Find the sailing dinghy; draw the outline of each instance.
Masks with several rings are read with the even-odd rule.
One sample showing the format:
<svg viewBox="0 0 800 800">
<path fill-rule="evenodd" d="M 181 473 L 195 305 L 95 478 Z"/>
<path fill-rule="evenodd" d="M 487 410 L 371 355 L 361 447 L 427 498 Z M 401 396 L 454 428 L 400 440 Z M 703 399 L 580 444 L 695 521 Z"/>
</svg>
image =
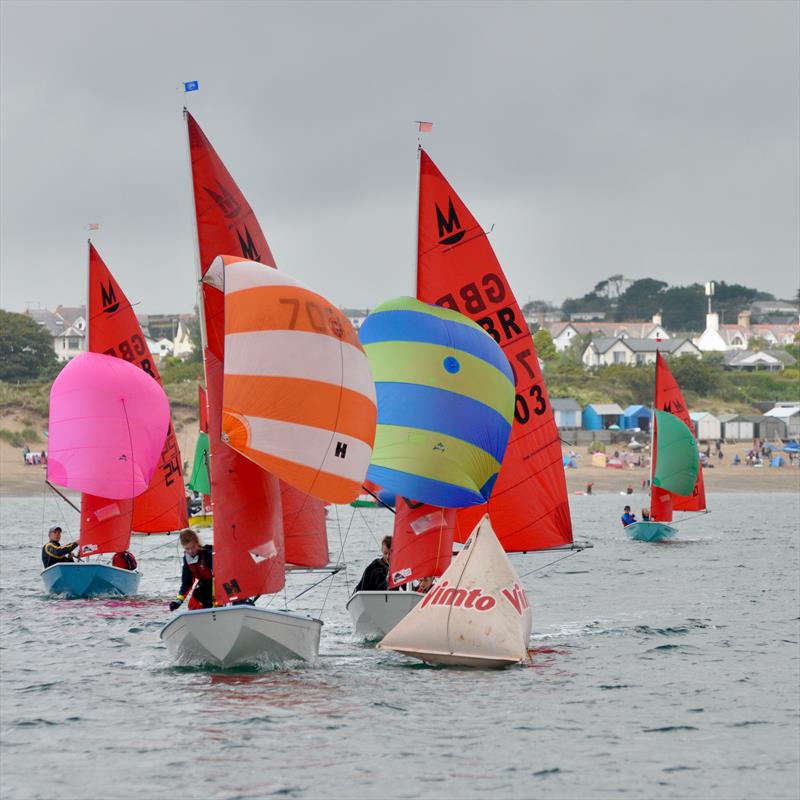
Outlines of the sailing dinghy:
<svg viewBox="0 0 800 800">
<path fill-rule="evenodd" d="M 48 573 L 48 581 L 58 576 L 50 591 L 72 597 L 86 597 L 110 594 L 126 596 L 137 593 L 140 572 L 121 569 L 89 559 L 104 554 L 123 552 L 129 548 L 132 530 L 144 534 L 176 531 L 186 527 L 187 518 L 183 486 L 181 457 L 173 427 L 170 423 L 157 466 L 146 489 L 134 499 L 114 499 L 83 492 L 81 499 L 79 552 L 84 561 L 56 566 L 63 567 Z M 130 302 L 93 244 L 89 241 L 88 300 L 88 350 L 114 357 L 137 367 L 160 384 L 161 380 L 156 364 Z"/>
<path fill-rule="evenodd" d="M 114 537 L 97 537 L 103 522 L 122 516 L 118 508 L 130 509 L 131 500 L 146 491 L 157 468 L 169 427 L 169 403 L 160 385 L 139 368 L 123 360 L 97 353 L 83 353 L 70 361 L 54 381 L 50 395 L 47 477 L 48 482 L 106 500 L 92 505 L 99 524 L 81 528 L 81 555 L 126 550 L 130 539 L 129 513 Z M 72 598 L 111 594 L 136 594 L 140 574 L 100 563 L 64 562 L 48 567 L 41 575 L 46 590 Z"/>
<path fill-rule="evenodd" d="M 295 659 L 312 661 L 318 653 L 321 621 L 301 614 L 248 605 L 247 600 L 278 591 L 284 584 L 285 557 L 280 478 L 304 494 L 331 502 L 348 502 L 358 495 L 371 456 L 375 425 L 375 397 L 367 359 L 347 318 L 325 299 L 273 268 L 240 258 L 227 256 L 216 259 L 204 277 L 204 288 L 223 293 L 222 326 L 224 359 L 220 360 L 208 347 L 205 358 L 209 416 L 211 494 L 214 506 L 214 586 L 217 608 L 182 612 L 162 630 L 161 637 L 182 662 L 200 661 L 224 667 L 256 663 L 276 664 Z M 266 525 L 253 524 L 241 514 L 253 510 L 270 515 Z M 260 494 L 253 497 L 252 488 L 261 484 Z M 304 542 L 301 530 L 294 533 Z"/>
<path fill-rule="evenodd" d="M 679 387 L 660 352 L 656 356 L 655 372 L 654 415 L 651 446 L 651 484 L 650 519 L 638 521 L 624 528 L 630 539 L 653 542 L 674 538 L 678 531 L 668 523 L 673 521 L 673 510 L 706 511 L 706 503 L 703 477 L 698 448 L 693 432 L 693 426 L 688 409 Z"/>
</svg>

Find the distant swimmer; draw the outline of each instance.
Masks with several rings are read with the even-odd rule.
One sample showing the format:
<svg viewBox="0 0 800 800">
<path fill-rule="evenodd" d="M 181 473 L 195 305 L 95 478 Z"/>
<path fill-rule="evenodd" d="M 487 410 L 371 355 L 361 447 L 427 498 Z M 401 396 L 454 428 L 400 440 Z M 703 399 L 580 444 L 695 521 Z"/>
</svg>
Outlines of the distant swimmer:
<svg viewBox="0 0 800 800">
<path fill-rule="evenodd" d="M 62 530 L 61 526 L 55 526 L 49 529 L 49 541 L 43 546 L 41 555 L 43 564 L 45 569 L 58 563 L 73 562 L 72 551 L 79 546 L 77 541 L 61 546 L 60 541 Z"/>
<path fill-rule="evenodd" d="M 622 523 L 624 528 L 636 522 L 637 521 L 635 515 L 631 513 L 631 507 L 626 505 L 624 508 L 624 512 L 621 518 Z"/>
</svg>

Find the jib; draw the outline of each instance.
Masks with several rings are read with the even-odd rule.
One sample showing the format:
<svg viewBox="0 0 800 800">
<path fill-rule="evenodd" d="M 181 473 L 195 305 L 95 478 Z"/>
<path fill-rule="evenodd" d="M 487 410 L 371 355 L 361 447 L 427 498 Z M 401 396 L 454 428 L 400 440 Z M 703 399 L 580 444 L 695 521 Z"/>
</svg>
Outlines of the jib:
<svg viewBox="0 0 800 800">
<path fill-rule="evenodd" d="M 514 309 L 510 306 L 505 306 L 498 309 L 491 315 L 481 317 L 477 316 L 486 311 L 489 305 L 497 305 L 505 302 L 508 293 L 504 280 L 496 274 L 488 273 L 480 278 L 480 286 L 474 281 L 464 285 L 454 294 L 448 294 L 436 300 L 436 305 L 450 308 L 471 317 L 493 337 L 497 343 L 511 339 L 515 335 L 522 335 L 522 329 L 516 320 Z"/>
<path fill-rule="evenodd" d="M 423 600 L 421 606 L 434 605 L 460 607 L 482 611 L 488 611 L 496 605 L 496 599 L 490 594 L 484 594 L 482 588 L 476 588 L 469 590 L 449 586 L 448 581 L 444 581 L 428 593 Z"/>
</svg>

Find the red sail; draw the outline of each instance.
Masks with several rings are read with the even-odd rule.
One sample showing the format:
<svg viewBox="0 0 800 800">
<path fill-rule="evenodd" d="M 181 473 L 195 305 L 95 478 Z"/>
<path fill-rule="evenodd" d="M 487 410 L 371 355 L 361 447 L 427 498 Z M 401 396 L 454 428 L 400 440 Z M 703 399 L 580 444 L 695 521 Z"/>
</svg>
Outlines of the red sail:
<svg viewBox="0 0 800 800">
<path fill-rule="evenodd" d="M 661 354 L 657 353 L 655 377 L 655 409 L 666 411 L 678 417 L 692 431 L 696 430 L 690 416 L 688 408 L 677 383 Z M 698 478 L 691 496 L 685 497 L 677 495 L 672 495 L 672 506 L 673 510 L 690 511 L 701 511 L 706 509 L 706 502 L 702 467 L 699 467 Z"/>
<path fill-rule="evenodd" d="M 389 587 L 393 588 L 427 576 L 434 577 L 442 575 L 451 563 L 457 513 L 455 509 L 444 509 L 400 497 L 397 502 L 389 571 Z"/>
<path fill-rule="evenodd" d="M 187 110 L 186 119 L 188 128 L 201 272 L 204 276 L 213 261 L 218 255 L 236 255 L 274 267 L 275 262 L 263 232 L 251 207 L 196 121 Z M 284 531 L 296 531 L 295 526 L 299 524 L 304 532 L 306 556 L 318 560 L 323 552 L 327 553 L 327 535 L 323 504 L 319 499 L 303 496 L 302 504 L 299 499 L 289 505 L 296 508 L 302 505 L 304 511 L 302 523 L 294 515 L 284 520 Z M 220 360 L 224 357 L 224 293 L 204 284 L 203 289 L 207 346 Z M 294 542 L 291 547 L 293 557 L 302 558 L 301 554 L 293 551 Z M 316 537 L 318 541 L 312 545 L 310 537 Z"/>
<path fill-rule="evenodd" d="M 515 417 L 507 451 L 488 507 L 494 530 L 506 551 L 525 551 L 559 546 L 572 542 L 572 527 L 559 437 L 531 334 L 486 235 L 471 213 L 426 153 L 421 151 L 420 178 L 417 299 L 454 309 L 473 319 L 492 335 L 502 347 L 515 373 L 517 396 Z M 486 511 L 486 506 L 475 506 L 459 512 L 458 541 L 465 541 Z"/>
<path fill-rule="evenodd" d="M 296 566 L 318 568 L 328 564 L 329 558 L 327 535 L 319 535 L 320 531 L 326 532 L 325 508 L 323 503 L 281 481 L 281 503 L 283 511 L 283 519 L 286 563 Z"/>
<path fill-rule="evenodd" d="M 194 118 L 186 111 L 189 141 L 201 272 L 203 276 L 218 255 L 236 255 L 271 266 L 276 265 L 264 235 L 251 207 Z M 219 358 L 223 358 L 224 324 L 224 295 L 210 287 L 203 285 L 206 316 L 207 347 Z"/>
<path fill-rule="evenodd" d="M 208 433 L 208 417 L 207 398 L 205 390 L 202 385 L 198 385 L 198 402 L 199 428 L 200 432 Z"/>
<path fill-rule="evenodd" d="M 132 501 L 112 501 L 91 496 L 82 497 L 81 534 L 82 552 L 94 543 L 99 547 L 91 552 L 116 552 L 127 548 L 131 529 L 146 533 L 164 532 L 186 528 L 187 514 L 182 474 L 182 462 L 174 430 L 170 427 L 159 464 L 147 490 Z M 160 382 L 160 377 L 131 304 L 91 243 L 89 247 L 89 351 L 118 357 L 137 365 Z M 133 515 L 131 523 L 131 504 Z"/>
<path fill-rule="evenodd" d="M 277 479 L 224 443 L 221 438 L 223 363 L 208 350 L 205 355 L 207 388 L 209 404 L 209 433 L 212 499 L 214 522 L 214 587 L 216 603 L 222 605 L 232 601 L 280 591 L 284 584 L 284 548 L 279 485 Z"/>
</svg>

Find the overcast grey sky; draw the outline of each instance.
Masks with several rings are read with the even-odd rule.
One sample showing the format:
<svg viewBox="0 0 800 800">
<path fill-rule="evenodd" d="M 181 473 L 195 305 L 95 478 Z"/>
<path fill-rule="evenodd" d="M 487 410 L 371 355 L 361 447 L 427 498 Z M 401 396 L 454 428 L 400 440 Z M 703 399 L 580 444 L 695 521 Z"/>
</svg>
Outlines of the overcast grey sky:
<svg viewBox="0 0 800 800">
<path fill-rule="evenodd" d="M 85 300 L 87 223 L 102 224 L 94 242 L 132 301 L 148 313 L 191 310 L 194 300 L 194 252 L 182 106 L 184 99 L 253 206 L 280 267 L 342 305 L 365 308 L 414 289 L 417 118 L 436 123 L 422 143 L 485 228 L 495 225 L 491 240 L 520 302 L 579 295 L 610 274 L 659 278 L 677 285 L 714 278 L 756 286 L 782 297 L 793 297 L 800 281 L 799 2 L 395 2 L 18 2 L 2 1 L 0 305 L 6 309 L 77 304 Z M 177 85 L 199 79 L 201 91 L 183 96 Z"/>
</svg>

